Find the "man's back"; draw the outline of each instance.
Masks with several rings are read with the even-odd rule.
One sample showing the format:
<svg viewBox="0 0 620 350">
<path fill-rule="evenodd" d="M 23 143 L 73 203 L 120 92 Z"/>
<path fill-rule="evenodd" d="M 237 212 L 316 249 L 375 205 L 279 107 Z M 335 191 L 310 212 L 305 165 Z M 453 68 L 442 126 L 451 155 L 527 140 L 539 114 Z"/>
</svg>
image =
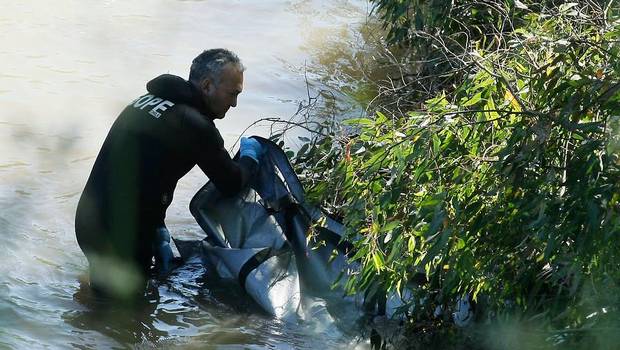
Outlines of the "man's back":
<svg viewBox="0 0 620 350">
<path fill-rule="evenodd" d="M 159 118 L 155 118 L 135 102 L 125 108 L 113 125 L 96 160 L 86 186 L 84 195 L 92 194 L 105 216 L 110 216 L 115 207 L 120 211 L 122 207 L 124 212 L 151 214 L 154 220 L 163 221 L 165 210 L 170 202 L 177 180 L 190 170 L 197 162 L 192 149 L 192 135 L 181 123 L 182 114 L 177 111 L 187 107 L 174 105 Z"/>
</svg>

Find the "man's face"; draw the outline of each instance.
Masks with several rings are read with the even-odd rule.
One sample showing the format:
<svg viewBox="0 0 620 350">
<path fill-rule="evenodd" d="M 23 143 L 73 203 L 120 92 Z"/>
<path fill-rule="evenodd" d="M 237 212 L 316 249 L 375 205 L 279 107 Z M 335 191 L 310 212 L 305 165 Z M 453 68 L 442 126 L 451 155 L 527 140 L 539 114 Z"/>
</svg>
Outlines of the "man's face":
<svg viewBox="0 0 620 350">
<path fill-rule="evenodd" d="M 205 95 L 205 100 L 207 107 L 211 113 L 211 117 L 215 119 L 219 119 L 223 118 L 230 107 L 236 107 L 238 95 L 242 92 L 243 86 L 243 73 L 238 65 L 232 64 L 228 64 L 223 67 L 218 81 L 212 81 L 209 79 L 204 80 L 201 87 Z"/>
</svg>

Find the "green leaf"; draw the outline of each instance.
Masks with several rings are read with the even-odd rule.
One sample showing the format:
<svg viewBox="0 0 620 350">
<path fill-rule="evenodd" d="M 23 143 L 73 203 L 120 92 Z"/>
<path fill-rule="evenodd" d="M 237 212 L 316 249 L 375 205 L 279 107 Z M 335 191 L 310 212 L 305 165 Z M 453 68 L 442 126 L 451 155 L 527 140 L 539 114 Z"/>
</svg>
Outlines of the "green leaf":
<svg viewBox="0 0 620 350">
<path fill-rule="evenodd" d="M 437 135 L 438 134 L 433 134 L 432 138 L 433 146 L 433 152 L 436 154 L 438 154 L 440 149 L 441 141 Z"/>
<path fill-rule="evenodd" d="M 416 244 L 415 240 L 415 236 L 410 236 L 408 242 L 408 251 L 409 253 L 413 253 L 415 250 Z"/>
<path fill-rule="evenodd" d="M 342 122 L 345 125 L 357 125 L 368 126 L 372 126 L 376 123 L 371 119 L 367 118 L 351 118 L 353 119 L 348 119 Z"/>
<path fill-rule="evenodd" d="M 481 82 L 476 85 L 476 87 L 480 88 L 484 88 L 495 83 L 496 81 L 497 80 L 493 77 L 488 77 L 488 78 Z"/>
<path fill-rule="evenodd" d="M 310 144 L 306 143 L 298 150 L 296 157 L 302 156 L 303 155 L 308 151 Z"/>
<path fill-rule="evenodd" d="M 385 264 L 382 256 L 378 252 L 374 252 L 372 256 L 373 262 L 375 268 L 378 272 L 382 270 Z"/>
<path fill-rule="evenodd" d="M 380 232 L 387 232 L 391 231 L 402 224 L 400 220 L 393 220 L 395 221 L 391 221 L 386 224 L 381 228 Z"/>
<path fill-rule="evenodd" d="M 482 94 L 481 92 L 477 92 L 473 97 L 462 104 L 462 107 L 468 107 L 477 104 L 482 98 Z"/>
<path fill-rule="evenodd" d="M 419 204 L 420 207 L 433 207 L 437 205 L 443 201 L 439 198 L 433 197 L 426 199 Z"/>
<path fill-rule="evenodd" d="M 382 112 L 378 111 L 376 113 L 377 117 L 374 123 L 374 124 L 379 125 L 385 123 L 388 119 Z"/>
</svg>

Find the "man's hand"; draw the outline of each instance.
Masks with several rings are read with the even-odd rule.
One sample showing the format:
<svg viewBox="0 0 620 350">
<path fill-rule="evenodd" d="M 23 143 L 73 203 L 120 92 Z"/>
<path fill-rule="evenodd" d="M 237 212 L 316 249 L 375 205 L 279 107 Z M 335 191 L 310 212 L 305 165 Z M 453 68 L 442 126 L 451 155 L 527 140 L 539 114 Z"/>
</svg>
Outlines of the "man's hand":
<svg viewBox="0 0 620 350">
<path fill-rule="evenodd" d="M 264 152 L 264 151 L 260 143 L 256 139 L 252 138 L 242 137 L 240 143 L 240 153 L 241 157 L 246 156 L 251 158 L 258 163 L 260 158 Z"/>
</svg>

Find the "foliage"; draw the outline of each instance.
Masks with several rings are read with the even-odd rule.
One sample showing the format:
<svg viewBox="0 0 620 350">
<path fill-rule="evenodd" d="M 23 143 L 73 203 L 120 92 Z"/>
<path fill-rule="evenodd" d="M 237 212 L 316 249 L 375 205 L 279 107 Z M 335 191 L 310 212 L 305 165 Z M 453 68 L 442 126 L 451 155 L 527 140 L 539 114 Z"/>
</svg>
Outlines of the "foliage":
<svg viewBox="0 0 620 350">
<path fill-rule="evenodd" d="M 416 289 L 416 320 L 430 315 L 437 305 L 450 306 L 460 295 L 469 294 L 476 300 L 482 296 L 493 313 L 522 313 L 527 321 L 542 317 L 550 321 L 547 327 L 566 331 L 553 334 L 561 338 L 569 332 L 591 327 L 608 312 L 618 316 L 620 301 L 617 296 L 620 280 L 620 143 L 620 66 L 618 41 L 620 26 L 613 3 L 589 1 L 570 3 L 558 1 L 466 1 L 458 2 L 375 0 L 375 10 L 386 25 L 389 42 L 400 44 L 401 62 L 425 61 L 424 65 L 401 64 L 401 85 L 382 89 L 382 102 L 406 98 L 409 112 L 374 104 L 378 112 L 340 124 L 326 123 L 321 130 L 329 134 L 310 140 L 293 159 L 312 199 L 344 221 L 357 250 L 352 259 L 362 263 L 362 271 L 348 285 L 350 291 L 385 289 L 402 291 L 416 273 L 423 273 L 427 281 Z M 424 81 L 442 80 L 431 88 L 423 88 Z"/>
</svg>

